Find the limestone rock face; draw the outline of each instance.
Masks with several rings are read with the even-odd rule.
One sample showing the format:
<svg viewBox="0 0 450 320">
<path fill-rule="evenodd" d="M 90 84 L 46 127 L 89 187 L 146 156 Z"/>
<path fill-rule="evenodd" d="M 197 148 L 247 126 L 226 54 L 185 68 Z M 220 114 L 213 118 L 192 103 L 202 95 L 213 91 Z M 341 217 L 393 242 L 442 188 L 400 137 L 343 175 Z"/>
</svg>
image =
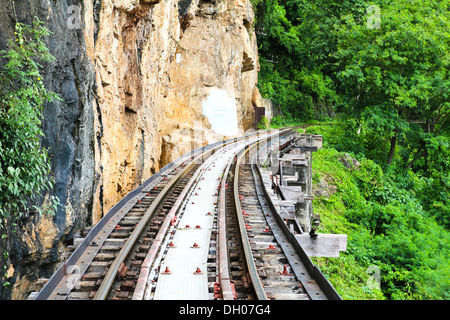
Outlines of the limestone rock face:
<svg viewBox="0 0 450 320">
<path fill-rule="evenodd" d="M 178 134 L 188 129 L 196 147 L 231 136 L 242 135 L 244 131 L 252 127 L 254 115 L 252 100 L 253 93 L 257 80 L 257 54 L 256 37 L 251 27 L 254 17 L 252 9 L 248 1 L 236 1 L 219 0 L 215 1 L 180 1 L 179 7 L 181 26 L 180 38 L 176 46 L 175 57 L 169 65 L 169 74 L 170 80 L 166 88 L 164 103 L 164 121 L 161 127 L 163 136 Z M 229 103 L 223 103 L 223 117 L 219 110 L 211 110 L 218 115 L 216 119 L 206 114 L 205 109 L 209 107 L 208 101 L 214 101 L 211 97 L 215 93 L 222 95 Z M 173 150 L 175 144 L 166 138 L 163 142 L 163 150 Z M 172 152 L 170 158 L 163 157 L 163 163 L 170 162 L 181 154 Z M 230 131 L 217 126 L 233 126 L 237 127 L 237 131 Z"/>
<path fill-rule="evenodd" d="M 176 1 L 162 1 L 153 5 L 141 5 L 139 1 L 123 1 L 103 1 L 99 16 L 98 33 L 94 51 L 96 79 L 98 85 L 95 130 L 98 141 L 96 152 L 96 170 L 99 174 L 95 192 L 93 218 L 94 224 L 123 196 L 160 169 L 159 157 L 161 152 L 161 136 L 159 127 L 164 120 L 164 96 L 169 80 L 168 76 L 170 61 L 173 57 L 180 32 Z"/>
<path fill-rule="evenodd" d="M 257 54 L 256 37 L 251 28 L 254 17 L 250 3 L 246 0 L 236 1 L 125 1 L 111 0 L 102 2 L 99 18 L 98 31 L 94 52 L 94 62 L 98 88 L 97 93 L 96 137 L 101 137 L 97 152 L 96 172 L 100 172 L 94 199 L 94 222 L 98 221 L 119 199 L 156 171 L 185 152 L 223 138 L 224 134 L 211 127 L 210 120 L 204 114 L 202 105 L 212 89 L 225 91 L 235 104 L 234 115 L 238 131 L 233 134 L 238 136 L 253 125 L 253 113 L 252 98 L 257 79 Z"/>
<path fill-rule="evenodd" d="M 19 232 L 2 245 L 10 249 L 11 276 L 14 292 L 2 297 L 26 298 L 26 289 L 39 277 L 51 275 L 75 230 L 98 222 L 122 197 L 165 165 L 185 152 L 222 139 L 240 135 L 254 126 L 254 110 L 258 65 L 256 36 L 253 30 L 254 14 L 249 0 L 60 0 L 15 0 L 15 14 L 10 0 L 0 0 L 0 49 L 6 48 L 6 40 L 14 35 L 14 16 L 20 21 L 30 23 L 34 16 L 39 17 L 54 34 L 46 41 L 56 61 L 43 67 L 42 73 L 48 89 L 58 93 L 64 100 L 45 105 L 43 127 L 45 135 L 42 142 L 52 157 L 52 170 L 56 183 L 54 189 L 46 196 L 57 195 L 62 203 L 54 217 L 30 216 L 19 224 Z"/>
</svg>

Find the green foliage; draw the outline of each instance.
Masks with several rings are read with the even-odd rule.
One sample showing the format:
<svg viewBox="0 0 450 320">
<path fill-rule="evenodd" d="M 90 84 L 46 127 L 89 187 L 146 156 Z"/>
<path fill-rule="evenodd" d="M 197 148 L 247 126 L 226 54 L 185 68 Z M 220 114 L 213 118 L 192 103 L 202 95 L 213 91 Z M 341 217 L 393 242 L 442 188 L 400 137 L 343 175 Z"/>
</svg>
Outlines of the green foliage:
<svg viewBox="0 0 450 320">
<path fill-rule="evenodd" d="M 433 147 L 426 139 L 436 137 L 448 116 L 448 103 L 449 83 L 448 78 L 449 66 L 448 53 L 450 42 L 448 7 L 448 2 L 399 1 L 384 4 L 382 12 L 382 27 L 378 29 L 369 29 L 352 15 L 342 16 L 343 23 L 336 28 L 337 50 L 333 55 L 336 59 L 338 68 L 337 77 L 341 91 L 347 102 L 341 109 L 345 113 L 362 119 L 367 130 L 373 132 L 379 139 L 390 140 L 391 147 L 388 164 L 392 161 L 398 139 L 405 140 L 408 134 L 414 136 L 422 135 L 422 139 L 413 142 L 420 142 L 428 150 Z M 410 120 L 419 120 L 428 124 L 426 131 L 422 129 L 411 130 Z"/>
<path fill-rule="evenodd" d="M 323 48 L 331 49 L 333 41 L 328 28 L 332 23 L 333 18 L 328 17 L 323 10 L 317 10 L 318 6 L 330 6 L 324 1 L 309 2 L 301 1 L 260 0 L 254 2 L 257 19 L 255 28 L 258 38 L 261 69 L 259 75 L 259 88 L 263 97 L 270 98 L 287 117 L 309 120 L 318 115 L 332 115 L 332 105 L 337 102 L 338 97 L 335 93 L 334 83 L 329 73 L 322 71 L 329 58 Z M 320 23 L 326 21 L 325 25 Z"/>
<path fill-rule="evenodd" d="M 311 118 L 313 114 L 313 108 L 312 99 L 298 90 L 298 80 L 290 80 L 283 74 L 283 70 L 277 70 L 272 63 L 268 62 L 264 57 L 260 57 L 260 65 L 261 69 L 259 75 L 261 85 L 260 86 L 260 91 L 263 97 L 268 97 L 273 101 L 275 105 L 281 108 L 286 118 L 290 119 L 295 118 L 306 120 Z"/>
<path fill-rule="evenodd" d="M 353 0 L 336 1 L 314 0 L 254 0 L 261 67 L 259 86 L 261 94 L 274 102 L 285 116 L 272 118 L 271 127 L 286 126 L 299 120 L 310 121 L 324 116 L 335 117 L 334 125 L 308 127 L 307 132 L 324 135 L 324 149 L 315 154 L 313 180 L 316 185 L 324 180 L 338 189 L 336 193 L 315 200 L 315 211 L 321 213 L 323 231 L 349 234 L 348 252 L 343 255 L 343 259 L 316 259 L 322 270 L 339 286 L 340 294 L 350 299 L 380 297 L 362 284 L 366 276 L 361 273 L 370 265 L 380 266 L 382 275 L 382 294 L 389 299 L 447 299 L 450 291 L 449 277 L 450 179 L 450 127 L 448 122 L 450 113 L 450 61 L 447 56 L 450 51 L 450 2 L 425 0 L 377 1 Z M 381 7 L 381 24 L 379 29 L 367 25 L 372 16 L 366 11 L 370 4 Z M 360 162 L 359 168 L 347 169 L 339 161 L 345 152 Z M 344 281 L 341 277 L 358 280 Z"/>
<path fill-rule="evenodd" d="M 333 1 L 315 0 L 311 1 L 297 0 L 255 0 L 256 26 L 261 64 L 259 87 L 263 96 L 272 100 L 290 123 L 295 118 L 306 121 L 323 116 L 339 116 L 353 122 L 349 144 L 356 139 L 356 143 L 350 149 L 359 154 L 364 154 L 382 165 L 398 162 L 405 168 L 428 171 L 430 166 L 441 171 L 449 170 L 448 146 L 450 105 L 448 101 L 450 85 L 449 76 L 450 27 L 449 5 L 448 1 L 367 1 L 361 0 Z M 366 10 L 371 5 L 378 5 L 381 9 L 381 25 L 379 29 L 369 28 L 367 24 L 371 16 Z M 362 146 L 364 150 L 353 150 Z"/>
<path fill-rule="evenodd" d="M 269 126 L 270 122 L 268 118 L 264 116 L 263 116 L 260 122 L 258 123 L 257 128 L 260 129 L 267 129 Z"/>
<path fill-rule="evenodd" d="M 3 218 L 7 218 L 13 214 L 20 214 L 27 205 L 27 197 L 35 195 L 52 186 L 52 182 L 48 175 L 50 168 L 47 152 L 40 148 L 39 139 L 42 135 L 41 124 L 41 113 L 44 102 L 59 98 L 56 95 L 46 90 L 39 70 L 41 66 L 38 61 L 50 61 L 52 58 L 42 38 L 50 33 L 39 20 L 35 20 L 32 27 L 17 23 L 15 33 L 16 37 L 15 41 L 9 41 L 9 50 L 0 52 L 6 63 L 0 71 L 0 191 L 0 214 Z"/>
<path fill-rule="evenodd" d="M 53 181 L 49 175 L 51 168 L 47 151 L 42 149 L 40 145 L 40 138 L 43 134 L 41 128 L 41 114 L 44 103 L 60 98 L 55 94 L 46 90 L 42 77 L 39 70 L 42 62 L 49 62 L 54 59 L 42 39 L 51 34 L 39 20 L 35 19 L 32 26 L 17 23 L 15 29 L 15 38 L 9 41 L 8 50 L 2 50 L 0 54 L 5 63 L 0 70 L 0 228 L 3 232 L 8 221 L 14 225 L 15 220 L 29 210 L 30 200 L 36 200 L 39 194 L 53 186 Z M 54 212 L 59 201 L 53 198 L 45 208 L 38 210 L 42 212 Z M 2 239 L 6 238 L 4 233 Z"/>
<path fill-rule="evenodd" d="M 278 116 L 274 116 L 270 121 L 270 127 L 275 129 L 278 128 L 292 126 L 297 126 L 303 123 L 299 120 L 294 118 L 290 118 Z"/>
<path fill-rule="evenodd" d="M 336 193 L 329 196 L 316 198 L 314 202 L 314 211 L 321 214 L 321 232 L 348 234 L 348 250 L 338 259 L 320 259 L 316 260 L 330 280 L 344 297 L 350 299 L 381 299 L 372 289 L 365 288 L 362 282 L 368 277 L 361 272 L 371 265 L 379 267 L 381 271 L 381 289 L 383 296 L 389 299 L 448 299 L 450 290 L 449 272 L 450 260 L 450 230 L 439 222 L 449 216 L 448 205 L 448 171 L 445 178 L 439 177 L 424 177 L 410 170 L 399 172 L 390 167 L 384 170 L 374 161 L 359 155 L 351 154 L 361 162 L 359 166 L 348 169 L 339 161 L 344 155 L 334 148 L 333 142 L 327 141 L 324 149 L 319 150 L 314 156 L 313 169 L 315 186 L 323 180 L 337 187 Z M 324 135 L 324 141 L 329 137 L 335 137 L 335 143 L 345 138 L 338 124 L 333 126 L 313 126 L 306 129 L 307 133 L 319 133 Z M 357 281 L 347 281 L 347 279 L 361 279 Z"/>
</svg>

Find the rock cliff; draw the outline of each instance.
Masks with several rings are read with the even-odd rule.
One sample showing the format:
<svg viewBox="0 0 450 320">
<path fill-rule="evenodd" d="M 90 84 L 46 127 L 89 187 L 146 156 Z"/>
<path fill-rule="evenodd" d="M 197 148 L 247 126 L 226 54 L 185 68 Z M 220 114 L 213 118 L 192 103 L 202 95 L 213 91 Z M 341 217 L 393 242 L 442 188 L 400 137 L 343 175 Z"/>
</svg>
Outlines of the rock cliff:
<svg viewBox="0 0 450 320">
<path fill-rule="evenodd" d="M 54 34 L 45 40 L 56 60 L 42 70 L 48 89 L 58 93 L 64 100 L 45 105 L 43 128 L 45 134 L 42 143 L 52 157 L 52 170 L 56 183 L 51 194 L 58 196 L 62 204 L 54 217 L 30 216 L 20 221 L 17 235 L 8 237 L 6 245 L 10 253 L 8 274 L 13 289 L 0 292 L 3 298 L 24 299 L 38 277 L 47 277 L 51 275 L 75 230 L 95 223 L 122 197 L 166 164 L 187 151 L 226 137 L 240 135 L 254 126 L 253 104 L 258 104 L 258 92 L 256 88 L 258 65 L 256 37 L 252 28 L 254 17 L 253 10 L 249 0 L 44 0 L 0 0 L 0 49 L 6 48 L 6 40 L 13 36 L 15 19 L 29 24 L 34 16 L 39 17 Z"/>
</svg>

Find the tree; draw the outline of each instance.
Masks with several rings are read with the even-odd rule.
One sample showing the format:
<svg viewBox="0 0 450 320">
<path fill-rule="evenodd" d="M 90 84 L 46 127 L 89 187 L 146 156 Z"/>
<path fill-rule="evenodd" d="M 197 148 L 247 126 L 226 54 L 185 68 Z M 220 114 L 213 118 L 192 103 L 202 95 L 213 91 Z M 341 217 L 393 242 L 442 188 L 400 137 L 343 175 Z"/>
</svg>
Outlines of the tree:
<svg viewBox="0 0 450 320">
<path fill-rule="evenodd" d="M 404 138 L 411 130 L 410 122 L 423 122 L 431 135 L 436 136 L 447 122 L 449 110 L 447 101 L 449 92 L 449 63 L 448 54 L 450 42 L 448 7 L 448 2 L 420 1 L 415 0 L 386 3 L 381 9 L 381 27 L 377 29 L 367 27 L 366 23 L 357 20 L 349 14 L 343 18 L 344 23 L 338 26 L 338 43 L 335 55 L 339 69 L 337 74 L 341 91 L 347 97 L 346 113 L 361 117 L 369 129 L 377 133 L 381 139 L 389 139 L 390 147 L 386 161 L 388 165 L 392 163 L 399 138 Z M 417 147 L 416 156 L 420 156 L 422 151 L 426 146 L 426 134 L 416 141 L 422 146 Z"/>
<path fill-rule="evenodd" d="M 261 69 L 259 76 L 259 86 L 261 94 L 266 98 L 270 98 L 287 117 L 296 117 L 305 120 L 324 116 L 328 117 L 334 116 L 336 106 L 342 103 L 341 98 L 336 93 L 336 60 L 332 53 L 336 51 L 337 40 L 334 27 L 340 23 L 340 16 L 344 14 L 353 14 L 359 17 L 365 12 L 365 0 L 330 1 L 326 0 L 252 0 L 256 14 L 256 23 L 255 28 L 258 39 Z"/>
</svg>

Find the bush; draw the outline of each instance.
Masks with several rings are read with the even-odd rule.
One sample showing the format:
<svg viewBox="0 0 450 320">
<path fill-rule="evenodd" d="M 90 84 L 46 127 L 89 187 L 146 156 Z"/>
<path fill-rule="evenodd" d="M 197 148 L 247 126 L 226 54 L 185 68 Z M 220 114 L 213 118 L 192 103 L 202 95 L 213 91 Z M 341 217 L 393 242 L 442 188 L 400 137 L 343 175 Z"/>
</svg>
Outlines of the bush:
<svg viewBox="0 0 450 320">
<path fill-rule="evenodd" d="M 326 141 L 332 131 L 334 141 L 345 138 L 336 134 L 336 126 L 315 126 L 307 128 L 307 132 L 323 134 L 325 148 L 318 150 L 314 155 L 313 167 L 314 183 L 318 183 L 323 179 L 337 187 L 336 192 L 328 197 L 319 197 L 314 200 L 314 211 L 321 216 L 320 232 L 348 234 L 348 251 L 340 254 L 342 258 L 316 259 L 321 268 L 339 292 L 347 299 L 377 299 L 381 297 L 364 287 L 364 280 L 369 276 L 363 273 L 371 264 L 380 268 L 382 294 L 389 299 L 448 299 L 450 288 L 450 232 L 440 223 L 448 214 L 437 215 L 430 208 L 437 209 L 439 201 L 445 206 L 448 202 L 446 198 L 441 196 L 442 185 L 447 182 L 446 178 L 424 178 L 410 170 L 404 171 L 394 168 L 384 169 L 375 162 L 360 155 L 355 156 L 360 163 L 358 168 L 346 168 L 339 160 L 344 154 L 334 149 L 332 143 Z M 360 279 L 355 281 L 347 279 Z"/>
<path fill-rule="evenodd" d="M 51 167 L 47 151 L 42 149 L 40 145 L 40 138 L 43 134 L 41 128 L 41 114 L 44 103 L 60 98 L 45 88 L 43 80 L 39 70 L 41 66 L 39 62 L 47 62 L 54 60 L 43 41 L 44 37 L 50 34 L 41 21 L 35 19 L 31 27 L 17 22 L 15 29 L 15 39 L 9 41 L 9 50 L 0 52 L 1 56 L 6 62 L 0 70 L 0 228 L 3 240 L 6 236 L 6 227 L 7 223 L 14 226 L 15 220 L 29 210 L 31 200 L 36 199 L 43 191 L 52 187 L 53 181 L 49 174 Z M 48 207 L 53 209 L 53 204 L 58 203 L 53 201 Z M 8 259 L 8 254 L 4 253 L 3 257 Z M 10 283 L 4 282 L 5 287 Z"/>
</svg>

